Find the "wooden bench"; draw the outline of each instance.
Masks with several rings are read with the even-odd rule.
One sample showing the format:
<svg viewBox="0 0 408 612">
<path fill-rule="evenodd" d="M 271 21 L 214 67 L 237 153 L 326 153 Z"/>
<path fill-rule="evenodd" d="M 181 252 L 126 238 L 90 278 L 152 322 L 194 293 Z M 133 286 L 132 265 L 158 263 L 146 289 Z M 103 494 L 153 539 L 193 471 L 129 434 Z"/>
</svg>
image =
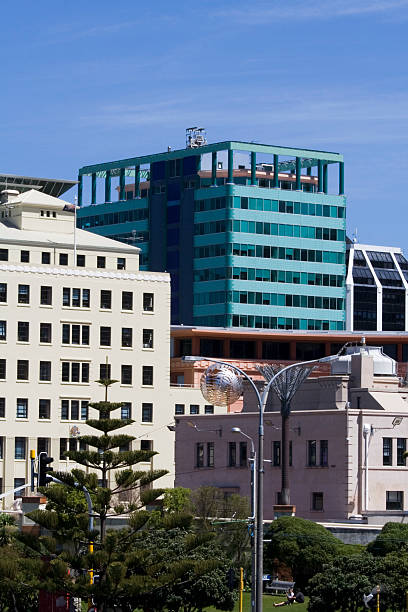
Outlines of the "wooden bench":
<svg viewBox="0 0 408 612">
<path fill-rule="evenodd" d="M 286 593 L 289 589 L 294 588 L 295 582 L 278 580 L 272 580 L 270 583 L 265 586 L 265 591 L 271 593 L 272 595 L 272 592 L 279 593 Z"/>
</svg>

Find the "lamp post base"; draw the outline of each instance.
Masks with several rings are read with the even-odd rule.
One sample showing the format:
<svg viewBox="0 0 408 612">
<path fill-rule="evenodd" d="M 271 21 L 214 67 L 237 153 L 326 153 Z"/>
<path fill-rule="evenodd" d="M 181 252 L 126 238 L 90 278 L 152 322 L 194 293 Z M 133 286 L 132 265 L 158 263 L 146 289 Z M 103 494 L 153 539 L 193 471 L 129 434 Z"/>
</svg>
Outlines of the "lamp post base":
<svg viewBox="0 0 408 612">
<path fill-rule="evenodd" d="M 296 506 L 291 504 L 285 505 L 281 504 L 277 504 L 273 506 L 274 514 L 274 519 L 276 519 L 282 516 L 295 516 L 296 514 Z"/>
</svg>

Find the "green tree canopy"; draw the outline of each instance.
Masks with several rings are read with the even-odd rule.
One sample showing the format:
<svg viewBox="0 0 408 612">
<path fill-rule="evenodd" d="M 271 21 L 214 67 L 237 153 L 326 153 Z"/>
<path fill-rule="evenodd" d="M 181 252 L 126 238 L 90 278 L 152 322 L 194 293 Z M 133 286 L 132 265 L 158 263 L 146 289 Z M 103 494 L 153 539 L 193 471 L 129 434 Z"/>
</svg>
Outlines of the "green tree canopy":
<svg viewBox="0 0 408 612">
<path fill-rule="evenodd" d="M 296 517 L 281 517 L 273 522 L 266 538 L 271 540 L 265 550 L 265 570 L 273 573 L 276 560 L 284 563 L 291 568 L 293 578 L 296 583 L 296 588 L 305 589 L 309 579 L 322 570 L 323 566 L 339 555 L 354 555 L 361 551 L 362 547 L 351 545 L 345 545 L 322 526 L 310 521 Z"/>
</svg>

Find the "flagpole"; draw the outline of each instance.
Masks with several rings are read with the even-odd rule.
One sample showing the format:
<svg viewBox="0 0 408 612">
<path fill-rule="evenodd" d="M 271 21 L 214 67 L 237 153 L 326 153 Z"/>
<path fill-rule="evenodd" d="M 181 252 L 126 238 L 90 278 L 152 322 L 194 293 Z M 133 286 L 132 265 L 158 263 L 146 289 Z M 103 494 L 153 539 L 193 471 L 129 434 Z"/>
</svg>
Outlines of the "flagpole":
<svg viewBox="0 0 408 612">
<path fill-rule="evenodd" d="M 74 252 L 74 266 L 78 265 L 77 264 L 77 252 L 76 233 L 77 213 L 77 196 L 75 196 L 74 199 L 74 246 L 73 244 Z"/>
</svg>

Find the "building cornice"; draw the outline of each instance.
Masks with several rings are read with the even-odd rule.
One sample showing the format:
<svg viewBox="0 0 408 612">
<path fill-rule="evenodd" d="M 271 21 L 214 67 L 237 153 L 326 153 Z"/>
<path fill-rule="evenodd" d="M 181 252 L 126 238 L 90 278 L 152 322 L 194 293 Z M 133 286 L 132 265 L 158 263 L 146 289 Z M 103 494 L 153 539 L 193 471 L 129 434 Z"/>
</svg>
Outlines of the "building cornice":
<svg viewBox="0 0 408 612">
<path fill-rule="evenodd" d="M 8 264 L 0 264 L 0 271 L 9 272 L 16 272 L 62 276 L 84 277 L 93 278 L 103 278 L 134 281 L 146 281 L 165 282 L 170 283 L 170 275 L 166 273 L 142 272 L 133 273 L 93 270 L 53 267 L 27 266 Z"/>
</svg>

